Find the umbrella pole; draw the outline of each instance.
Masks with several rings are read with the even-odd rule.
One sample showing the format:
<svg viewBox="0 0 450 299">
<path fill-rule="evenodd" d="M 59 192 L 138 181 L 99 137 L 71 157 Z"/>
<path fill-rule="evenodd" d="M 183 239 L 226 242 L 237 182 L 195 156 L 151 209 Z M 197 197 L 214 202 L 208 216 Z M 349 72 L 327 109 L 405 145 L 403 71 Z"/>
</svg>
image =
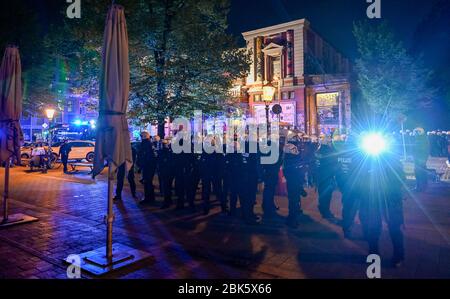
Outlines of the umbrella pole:
<svg viewBox="0 0 450 299">
<path fill-rule="evenodd" d="M 3 203 L 3 221 L 1 222 L 6 223 L 8 220 L 8 206 L 9 186 L 10 166 L 11 161 L 9 158 L 5 163 L 5 177 L 4 184 Z"/>
<path fill-rule="evenodd" d="M 5 178 L 4 182 L 3 203 L 3 218 L 0 222 L 0 228 L 8 227 L 14 225 L 27 223 L 37 221 L 38 219 L 34 217 L 20 213 L 9 215 L 9 205 L 8 201 L 9 193 L 10 169 L 11 162 L 11 158 L 6 161 L 5 166 Z"/>
<path fill-rule="evenodd" d="M 111 163 L 108 163 L 108 209 L 106 221 L 107 221 L 107 237 L 106 256 L 108 260 L 108 261 L 112 262 L 112 256 L 113 258 L 112 249 L 112 231 L 114 218 L 113 209 L 113 173 L 111 165 Z"/>
</svg>

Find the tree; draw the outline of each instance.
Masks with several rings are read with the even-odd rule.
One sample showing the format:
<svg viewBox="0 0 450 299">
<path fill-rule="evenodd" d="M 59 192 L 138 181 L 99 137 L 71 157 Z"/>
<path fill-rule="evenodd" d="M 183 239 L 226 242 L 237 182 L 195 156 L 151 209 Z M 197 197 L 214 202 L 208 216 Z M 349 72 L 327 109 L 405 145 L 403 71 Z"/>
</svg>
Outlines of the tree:
<svg viewBox="0 0 450 299">
<path fill-rule="evenodd" d="M 431 114 L 434 117 L 428 122 L 433 124 L 433 128 L 447 128 L 450 123 L 450 33 L 448 29 L 450 26 L 450 2 L 446 0 L 437 0 L 434 4 L 431 10 L 418 26 L 413 38 L 412 50 L 416 55 L 421 54 L 428 67 L 433 68 L 432 85 L 436 90 L 436 95 L 430 109 L 421 110 L 417 113 L 423 118 L 429 119 Z"/>
<path fill-rule="evenodd" d="M 51 77 L 48 71 L 48 60 L 45 52 L 43 39 L 45 35 L 44 29 L 39 20 L 37 13 L 32 6 L 30 1 L 6 1 L 0 11 L 0 47 L 2 55 L 5 48 L 8 44 L 14 44 L 18 46 L 20 51 L 22 68 L 23 86 L 24 91 L 23 96 L 23 109 L 24 113 L 35 113 L 44 105 L 52 101 L 52 95 L 50 91 Z"/>
<path fill-rule="evenodd" d="M 244 50 L 238 48 L 234 38 L 226 33 L 229 4 L 227 0 L 139 0 L 134 11 L 128 15 L 131 51 L 132 81 L 131 108 L 132 115 L 141 124 L 158 122 L 158 135 L 164 136 L 164 125 L 166 117 L 190 116 L 197 108 L 208 114 L 224 109 L 230 97 L 229 92 L 234 79 L 245 77 L 249 64 L 249 58 Z"/>
<path fill-rule="evenodd" d="M 386 122 L 394 121 L 400 114 L 408 114 L 413 108 L 426 106 L 429 102 L 433 95 L 433 90 L 427 86 L 431 73 L 423 67 L 421 60 L 413 57 L 409 55 L 401 42 L 396 40 L 393 34 L 386 23 L 382 23 L 374 26 L 367 23 L 355 23 L 353 31 L 358 47 L 359 57 L 356 61 L 357 80 L 362 96 L 365 100 L 370 108 L 376 119 Z"/>
</svg>

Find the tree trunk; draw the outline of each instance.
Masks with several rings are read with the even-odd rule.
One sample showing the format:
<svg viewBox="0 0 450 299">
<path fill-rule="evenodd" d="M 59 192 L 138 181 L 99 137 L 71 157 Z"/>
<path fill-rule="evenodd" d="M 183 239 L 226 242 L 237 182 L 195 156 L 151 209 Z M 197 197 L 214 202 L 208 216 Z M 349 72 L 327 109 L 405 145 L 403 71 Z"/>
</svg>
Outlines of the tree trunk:
<svg viewBox="0 0 450 299">
<path fill-rule="evenodd" d="M 158 120 L 157 132 L 161 139 L 164 139 L 165 137 L 165 121 L 163 118 L 162 120 Z"/>
</svg>

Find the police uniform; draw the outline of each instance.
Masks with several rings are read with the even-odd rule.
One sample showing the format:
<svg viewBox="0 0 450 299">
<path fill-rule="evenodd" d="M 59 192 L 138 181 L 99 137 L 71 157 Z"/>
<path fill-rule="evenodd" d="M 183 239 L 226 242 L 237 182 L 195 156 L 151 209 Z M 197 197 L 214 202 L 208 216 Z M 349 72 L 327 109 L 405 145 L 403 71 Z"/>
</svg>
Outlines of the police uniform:
<svg viewBox="0 0 450 299">
<path fill-rule="evenodd" d="M 161 208 L 168 208 L 173 204 L 172 197 L 172 186 L 174 178 L 173 167 L 174 163 L 173 162 L 173 153 L 171 149 L 170 145 L 167 140 L 166 142 L 163 142 L 158 154 L 158 164 L 159 174 L 161 178 L 161 189 L 164 199 L 163 204 Z"/>
<path fill-rule="evenodd" d="M 230 215 L 236 215 L 237 202 L 239 194 L 241 169 L 242 165 L 241 166 L 242 160 L 239 153 L 231 152 L 225 154 L 224 159 L 224 171 L 223 192 L 224 202 L 226 202 L 229 196 Z"/>
<path fill-rule="evenodd" d="M 151 203 L 155 201 L 155 198 L 153 182 L 153 178 L 155 174 L 157 164 L 156 153 L 154 150 L 152 142 L 148 139 L 143 139 L 139 146 L 138 153 L 138 157 L 137 161 L 138 165 L 142 171 L 142 175 L 144 187 L 144 200 L 140 203 Z"/>
<path fill-rule="evenodd" d="M 280 146 L 279 155 L 277 161 L 273 164 L 266 164 L 262 165 L 263 173 L 263 180 L 264 184 L 263 199 L 262 207 L 264 215 L 264 217 L 269 218 L 273 217 L 276 213 L 277 208 L 274 201 L 276 189 L 278 182 L 279 171 L 283 161 L 282 156 L 282 148 L 283 146 L 280 142 Z M 270 145 L 271 140 L 268 144 Z"/>
<path fill-rule="evenodd" d="M 393 265 L 396 266 L 404 260 L 404 246 L 403 233 L 400 227 L 404 224 L 403 213 L 403 204 L 402 187 L 405 182 L 405 178 L 402 165 L 397 157 L 387 153 L 382 159 L 370 160 L 363 166 L 367 169 L 365 178 L 364 179 L 366 192 L 364 197 L 361 201 L 360 218 L 365 238 L 369 246 L 369 254 L 379 254 L 378 244 L 382 229 L 382 220 L 384 219 L 388 225 L 391 240 L 393 247 Z"/>
<path fill-rule="evenodd" d="M 200 180 L 200 165 L 201 153 L 195 153 L 193 152 L 186 154 L 187 161 L 186 168 L 186 178 L 185 182 L 186 182 L 185 186 L 186 198 L 188 202 L 191 209 L 195 209 L 195 203 L 194 203 L 198 187 Z"/>
<path fill-rule="evenodd" d="M 215 153 L 206 153 L 204 150 L 201 155 L 199 164 L 201 183 L 202 181 L 202 196 L 203 208 L 204 214 L 208 214 L 210 209 L 210 200 L 211 188 L 213 188 L 216 198 L 220 200 L 221 204 L 222 212 L 227 211 L 226 204 L 223 199 L 222 191 L 222 164 L 223 154 L 214 152 Z"/>
<path fill-rule="evenodd" d="M 352 227 L 353 227 L 355 217 L 359 208 L 359 200 L 362 193 L 362 188 L 360 184 L 361 180 L 365 178 L 360 167 L 362 164 L 362 157 L 355 145 L 351 142 L 344 142 L 340 141 L 335 144 L 337 161 L 336 176 L 335 176 L 338 187 L 342 195 L 342 226 L 345 237 L 350 237 Z"/>
<path fill-rule="evenodd" d="M 132 159 L 133 163 L 131 166 L 130 170 L 128 172 L 127 178 L 133 198 L 137 198 L 136 191 L 136 187 L 135 178 L 134 171 L 135 173 L 135 168 L 134 166 L 137 159 L 137 151 L 134 145 L 131 146 L 132 154 Z M 126 170 L 126 166 L 124 162 L 118 169 L 117 176 L 117 183 L 115 200 L 120 200 L 122 197 L 122 191 L 123 189 Z"/>
<path fill-rule="evenodd" d="M 259 158 L 258 154 L 254 153 L 249 153 L 248 144 L 246 144 L 247 150 L 243 153 L 239 154 L 241 160 L 240 162 L 241 176 L 239 182 L 239 196 L 244 219 L 247 223 L 251 224 L 255 223 L 256 219 L 256 215 L 254 213 L 254 206 L 256 202 L 256 198 L 258 182 L 258 166 Z"/>
<path fill-rule="evenodd" d="M 304 164 L 303 164 L 299 142 L 294 140 L 288 140 L 287 144 L 284 147 L 283 173 L 286 179 L 287 188 L 289 205 L 288 225 L 292 227 L 297 227 L 301 210 L 301 202 L 300 202 L 302 194 L 307 195 L 303 187 L 304 183 L 305 173 Z"/>
<path fill-rule="evenodd" d="M 322 144 L 319 148 L 315 154 L 315 175 L 315 182 L 317 187 L 318 193 L 318 208 L 323 218 L 334 218 L 334 217 L 330 210 L 330 205 L 335 184 L 334 183 L 334 177 L 336 169 L 335 152 L 331 145 L 326 144 Z"/>
<path fill-rule="evenodd" d="M 66 142 L 60 147 L 59 154 L 61 157 L 61 161 L 63 165 L 63 170 L 65 174 L 68 170 L 67 166 L 68 162 L 69 154 L 71 150 L 71 146 Z"/>
</svg>

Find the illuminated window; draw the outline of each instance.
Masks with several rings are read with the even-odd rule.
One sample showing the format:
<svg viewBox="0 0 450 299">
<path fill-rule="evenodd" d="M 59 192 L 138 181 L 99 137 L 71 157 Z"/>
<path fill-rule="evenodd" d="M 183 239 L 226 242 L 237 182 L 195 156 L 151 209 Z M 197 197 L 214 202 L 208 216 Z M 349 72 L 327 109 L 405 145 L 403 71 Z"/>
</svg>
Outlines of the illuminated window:
<svg viewBox="0 0 450 299">
<path fill-rule="evenodd" d="M 294 91 L 290 91 L 289 94 L 289 99 L 295 99 L 295 92 Z"/>
<path fill-rule="evenodd" d="M 289 97 L 289 93 L 287 92 L 283 92 L 282 94 L 282 98 L 283 100 L 287 100 Z"/>
<path fill-rule="evenodd" d="M 332 93 L 325 93 L 317 94 L 316 97 L 317 111 L 319 126 L 322 129 L 326 127 L 337 127 L 339 123 L 339 93 L 334 92 Z"/>
<path fill-rule="evenodd" d="M 274 57 L 271 59 L 272 63 L 272 81 L 276 76 L 276 78 L 280 78 L 281 76 L 281 57 L 279 56 L 275 57 Z"/>
<path fill-rule="evenodd" d="M 69 100 L 68 102 L 67 100 L 67 112 L 72 112 L 73 110 L 73 102 Z"/>
<path fill-rule="evenodd" d="M 260 94 L 256 94 L 255 96 L 254 94 L 254 101 L 258 102 L 261 101 L 261 95 Z"/>
</svg>

